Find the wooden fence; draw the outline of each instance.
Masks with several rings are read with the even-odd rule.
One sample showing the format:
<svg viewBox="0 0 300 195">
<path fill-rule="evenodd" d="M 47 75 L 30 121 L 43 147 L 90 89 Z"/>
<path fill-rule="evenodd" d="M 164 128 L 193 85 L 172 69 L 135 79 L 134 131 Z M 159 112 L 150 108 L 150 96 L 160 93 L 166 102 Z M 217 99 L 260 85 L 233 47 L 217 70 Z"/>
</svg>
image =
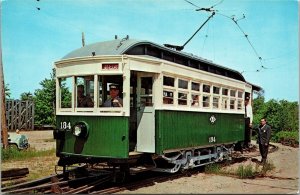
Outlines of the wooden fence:
<svg viewBox="0 0 300 195">
<path fill-rule="evenodd" d="M 17 100 L 7 100 L 6 103 L 6 111 L 7 129 L 9 130 L 24 129 L 29 130 L 33 130 L 34 128 L 34 102 L 30 100 L 25 101 Z"/>
</svg>

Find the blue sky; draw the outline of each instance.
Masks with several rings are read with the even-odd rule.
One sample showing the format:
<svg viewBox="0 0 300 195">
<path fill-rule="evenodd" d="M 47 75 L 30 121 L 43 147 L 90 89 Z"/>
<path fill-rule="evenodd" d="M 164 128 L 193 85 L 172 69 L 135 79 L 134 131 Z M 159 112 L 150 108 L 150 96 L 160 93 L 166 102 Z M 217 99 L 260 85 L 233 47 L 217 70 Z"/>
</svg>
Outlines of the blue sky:
<svg viewBox="0 0 300 195">
<path fill-rule="evenodd" d="M 60 59 L 72 50 L 81 47 L 81 33 L 84 32 L 86 44 L 114 39 L 114 34 L 121 38 L 127 35 L 134 39 L 147 40 L 160 44 L 168 44 L 183 45 L 188 39 L 208 17 L 210 13 L 195 11 L 196 7 L 182 0 L 50 0 L 2 0 L 1 24 L 2 42 L 2 49 L 5 83 L 9 84 L 12 98 L 19 98 L 22 92 L 32 92 L 41 87 L 38 82 L 50 77 L 51 70 L 54 62 Z M 216 63 L 242 72 L 247 81 L 258 85 L 264 88 L 266 100 L 270 99 L 295 101 L 299 101 L 299 57 L 298 0 L 225 0 L 214 8 L 219 11 L 185 47 L 184 51 L 211 60 Z M 221 1 L 219 0 L 188 0 L 199 7 L 209 7 Z M 239 25 L 247 35 L 254 49 L 250 45 L 245 37 L 234 22 L 221 14 L 231 17 L 234 15 Z M 241 19 L 244 13 L 246 19 Z"/>
</svg>

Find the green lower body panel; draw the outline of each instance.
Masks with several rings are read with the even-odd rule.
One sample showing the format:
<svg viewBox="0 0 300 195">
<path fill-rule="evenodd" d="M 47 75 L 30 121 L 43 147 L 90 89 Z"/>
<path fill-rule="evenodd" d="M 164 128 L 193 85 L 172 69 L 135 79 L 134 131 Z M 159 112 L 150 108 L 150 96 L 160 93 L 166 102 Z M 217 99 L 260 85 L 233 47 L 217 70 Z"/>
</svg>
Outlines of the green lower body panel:
<svg viewBox="0 0 300 195">
<path fill-rule="evenodd" d="M 58 152 L 63 154 L 70 155 L 75 155 L 95 157 L 112 158 L 128 158 L 129 150 L 129 139 L 128 141 L 129 133 L 129 117 L 95 116 L 56 116 L 57 127 L 61 132 L 63 127 L 67 127 L 63 130 L 65 133 L 64 140 L 57 140 L 57 148 Z M 87 138 L 80 138 L 73 135 L 72 131 L 74 124 L 80 121 L 84 121 L 88 126 L 88 134 Z"/>
<path fill-rule="evenodd" d="M 233 143 L 244 140 L 244 131 L 245 127 L 244 114 L 215 113 L 199 112 L 172 111 L 168 110 L 156 110 L 155 115 L 155 127 L 156 141 L 155 145 L 157 154 L 161 154 L 166 151 L 176 150 L 184 148 L 207 146 L 219 144 Z"/>
</svg>

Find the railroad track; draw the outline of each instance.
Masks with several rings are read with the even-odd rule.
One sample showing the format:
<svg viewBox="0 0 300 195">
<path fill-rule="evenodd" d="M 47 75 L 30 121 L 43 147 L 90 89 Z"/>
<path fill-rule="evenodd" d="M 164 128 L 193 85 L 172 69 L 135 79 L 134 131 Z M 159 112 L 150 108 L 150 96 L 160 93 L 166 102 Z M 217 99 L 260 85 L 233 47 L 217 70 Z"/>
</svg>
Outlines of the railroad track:
<svg viewBox="0 0 300 195">
<path fill-rule="evenodd" d="M 113 182 L 114 178 L 114 173 L 106 171 L 90 172 L 87 176 L 83 176 L 78 178 L 72 178 L 68 180 L 64 180 L 63 175 L 59 174 L 28 182 L 19 184 L 12 186 L 2 188 L 2 193 L 6 194 L 27 193 L 38 193 L 51 194 L 55 193 L 64 194 L 80 194 L 84 193 L 93 194 L 109 194 L 118 192 L 126 190 L 131 190 L 155 184 L 155 182 L 164 182 L 169 180 L 173 180 L 181 177 L 190 176 L 194 174 L 198 174 L 200 170 L 203 171 L 203 167 L 199 167 L 199 168 L 173 174 L 161 173 L 162 174 L 152 172 L 142 173 L 131 177 L 132 180 L 123 183 Z M 233 153 L 233 160 L 231 163 L 241 162 L 246 160 L 260 155 L 256 148 L 251 148 L 247 151 L 243 151 L 243 153 Z M 271 143 L 269 151 L 271 153 L 276 151 L 279 148 Z M 70 170 L 70 175 L 76 175 L 76 171 L 81 168 Z"/>
</svg>

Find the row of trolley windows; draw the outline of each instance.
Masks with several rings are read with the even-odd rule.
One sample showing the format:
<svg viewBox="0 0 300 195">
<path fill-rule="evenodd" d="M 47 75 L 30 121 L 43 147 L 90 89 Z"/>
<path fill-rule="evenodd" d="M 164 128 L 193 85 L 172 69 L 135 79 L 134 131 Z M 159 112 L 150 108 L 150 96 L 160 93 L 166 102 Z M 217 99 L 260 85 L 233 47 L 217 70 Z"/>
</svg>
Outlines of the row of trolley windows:
<svg viewBox="0 0 300 195">
<path fill-rule="evenodd" d="M 243 90 L 230 89 L 229 87 L 221 87 L 208 84 L 202 84 L 202 90 L 201 87 L 201 83 L 192 81 L 191 84 L 191 90 L 189 90 L 188 85 L 189 81 L 182 79 L 178 78 L 178 87 L 175 86 L 175 78 L 166 76 L 164 76 L 163 79 L 164 90 L 163 91 L 163 104 L 173 105 L 175 100 L 174 94 L 177 93 L 177 105 L 189 105 L 188 98 L 189 94 L 191 100 L 190 105 L 193 107 L 198 107 L 209 108 L 212 106 L 213 108 L 230 109 L 234 110 L 236 109 L 241 110 L 243 103 Z"/>
<path fill-rule="evenodd" d="M 182 79 L 178 79 L 178 85 L 177 90 L 175 84 L 175 78 L 166 76 L 163 76 L 163 83 L 164 87 L 163 94 L 163 104 L 167 104 L 171 105 L 174 104 L 174 93 L 177 93 L 177 105 L 186 105 L 191 104 L 191 106 L 209 108 L 212 106 L 213 108 L 232 109 L 242 109 L 243 97 L 243 91 L 229 88 L 230 87 L 220 87 L 203 83 L 201 87 L 200 83 L 192 81 L 191 84 L 191 90 L 188 89 L 189 81 Z M 94 75 L 90 75 L 86 76 L 82 76 L 59 78 L 60 94 L 60 108 L 72 108 L 72 94 L 75 93 L 75 107 L 94 107 L 95 104 L 98 107 L 103 107 L 105 102 L 110 98 L 109 86 L 112 84 L 116 84 L 120 87 L 118 96 L 122 99 L 122 75 L 97 76 L 98 84 L 97 95 L 94 90 L 95 80 Z M 150 106 L 152 105 L 152 78 L 142 78 L 141 83 L 141 103 Z M 188 102 L 188 96 L 190 95 L 191 102 Z M 97 96 L 96 103 L 94 98 L 95 94 Z M 131 87 L 131 89 L 131 95 L 133 92 Z M 131 105 L 133 103 L 131 97 Z"/>
<path fill-rule="evenodd" d="M 75 93 L 75 107 L 94 107 L 95 104 L 98 107 L 103 107 L 106 100 L 110 99 L 109 85 L 113 84 L 117 84 L 119 87 L 119 97 L 122 98 L 122 76 L 119 75 L 115 76 L 98 76 L 98 81 L 97 98 L 96 103 L 94 99 L 95 95 L 94 87 L 95 83 L 95 79 L 94 75 L 90 75 L 86 76 L 78 76 L 74 77 L 75 79 L 73 86 L 73 77 L 59 78 L 60 96 L 60 108 L 72 108 L 72 94 Z"/>
</svg>

